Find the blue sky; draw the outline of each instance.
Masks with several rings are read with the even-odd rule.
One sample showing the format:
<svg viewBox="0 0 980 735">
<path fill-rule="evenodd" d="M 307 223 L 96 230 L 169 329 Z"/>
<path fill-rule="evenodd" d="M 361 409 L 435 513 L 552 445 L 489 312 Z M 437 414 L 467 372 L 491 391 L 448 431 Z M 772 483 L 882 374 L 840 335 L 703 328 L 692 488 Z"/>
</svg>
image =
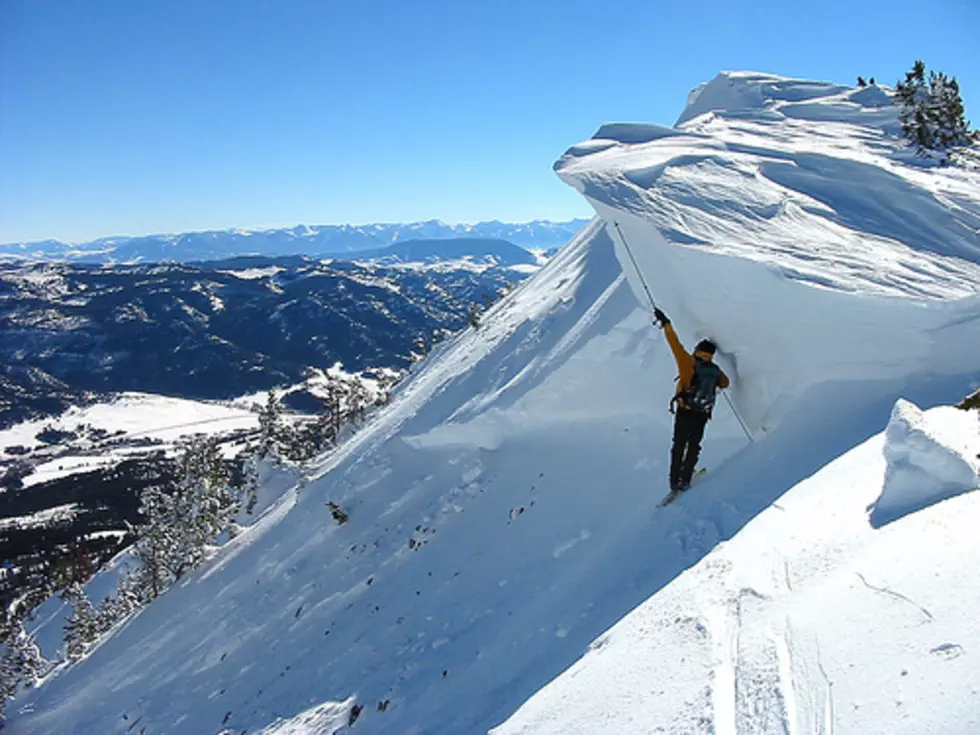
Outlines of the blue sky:
<svg viewBox="0 0 980 735">
<path fill-rule="evenodd" d="M 643 121 L 672 124 L 693 87 L 724 69 L 749 69 L 849 83 L 860 73 L 892 83 L 918 58 L 959 78 L 971 119 L 980 124 L 980 4 L 973 0 L 771 1 L 680 1 L 443 0 L 238 0 L 221 3 L 208 0 L 3 0 L 0 4 L 0 242 L 54 238 L 77 241 L 108 235 L 246 227 L 431 219 L 458 222 L 589 216 L 585 201 L 555 178 L 550 166 L 566 147 L 588 137 L 605 121 Z"/>
</svg>

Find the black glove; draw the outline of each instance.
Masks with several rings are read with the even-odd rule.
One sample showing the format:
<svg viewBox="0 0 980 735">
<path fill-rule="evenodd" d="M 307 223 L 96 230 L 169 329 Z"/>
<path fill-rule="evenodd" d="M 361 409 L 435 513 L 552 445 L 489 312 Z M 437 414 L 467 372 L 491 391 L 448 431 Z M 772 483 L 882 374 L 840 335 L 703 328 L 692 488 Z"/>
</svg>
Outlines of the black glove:
<svg viewBox="0 0 980 735">
<path fill-rule="evenodd" d="M 656 321 L 660 323 L 661 326 L 666 326 L 670 324 L 670 320 L 659 307 L 654 307 L 654 314 Z"/>
</svg>

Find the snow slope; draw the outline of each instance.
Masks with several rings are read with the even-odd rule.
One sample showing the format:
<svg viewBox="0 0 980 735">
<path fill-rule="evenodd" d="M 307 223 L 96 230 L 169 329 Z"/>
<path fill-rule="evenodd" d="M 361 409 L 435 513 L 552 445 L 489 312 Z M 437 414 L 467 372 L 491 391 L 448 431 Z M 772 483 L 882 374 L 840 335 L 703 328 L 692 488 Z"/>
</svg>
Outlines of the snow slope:
<svg viewBox="0 0 980 735">
<path fill-rule="evenodd" d="M 980 513 L 980 493 L 957 497 L 875 530 L 865 511 L 879 494 L 888 472 L 883 446 L 893 438 L 891 428 L 835 460 L 773 503 L 727 544 L 723 544 L 593 642 L 584 657 L 522 707 L 493 735 L 605 733 L 802 733 L 869 734 L 971 733 L 980 731 L 980 668 L 976 665 L 980 638 L 975 619 L 980 583 L 971 562 L 980 551 L 975 525 Z M 922 419 L 935 428 L 962 426 L 960 418 L 972 422 L 972 433 L 958 437 L 972 454 L 980 451 L 978 415 L 937 407 Z M 935 444 L 919 454 L 941 463 L 949 452 Z M 667 512 L 688 515 L 699 499 L 689 497 Z M 918 411 L 906 403 L 900 411 Z"/>
<path fill-rule="evenodd" d="M 57 417 L 25 421 L 0 431 L 0 453 L 10 446 L 30 450 L 35 470 L 24 478 L 24 486 L 30 486 L 80 471 L 113 465 L 129 456 L 145 453 L 147 448 L 135 440 L 153 441 L 159 449 L 170 449 L 177 440 L 195 434 L 229 433 L 258 429 L 257 412 L 218 403 L 212 403 L 137 392 L 124 392 L 111 400 L 82 407 L 74 407 Z M 72 434 L 72 438 L 61 440 L 49 448 L 37 436 L 47 428 Z"/>
<path fill-rule="evenodd" d="M 574 668 L 532 700 L 503 730 L 573 732 L 588 716 L 589 732 L 651 732 L 651 720 L 625 721 L 619 696 L 647 703 L 650 688 L 671 689 L 655 709 L 675 732 L 767 732 L 769 719 L 736 719 L 749 684 L 782 669 L 806 666 L 807 694 L 820 695 L 810 638 L 768 637 L 767 614 L 781 632 L 777 585 L 790 559 L 790 584 L 817 589 L 825 563 L 859 564 L 848 552 L 882 555 L 858 569 L 870 586 L 891 589 L 897 574 L 928 592 L 937 547 L 911 554 L 914 535 L 938 513 L 964 552 L 973 541 L 959 536 L 966 524 L 945 508 L 975 502 L 970 492 L 872 530 L 867 508 L 881 492 L 881 439 L 873 439 L 779 500 L 833 459 L 881 431 L 899 394 L 926 408 L 962 397 L 980 368 L 975 260 L 966 234 L 945 253 L 885 236 L 879 216 L 832 217 L 829 205 L 735 169 L 727 137 L 740 136 L 752 147 L 783 138 L 784 159 L 792 169 L 796 147 L 856 150 L 877 140 L 872 166 L 895 166 L 918 196 L 937 179 L 957 188 L 959 198 L 939 201 L 943 219 L 925 217 L 919 230 L 943 238 L 977 212 L 978 186 L 968 173 L 912 169 L 881 127 L 818 121 L 853 103 L 838 90 L 792 102 L 821 106 L 800 126 L 769 100 L 726 116 L 703 94 L 697 96 L 710 110 L 676 130 L 611 125 L 601 138 L 575 148 L 559 163 L 560 174 L 585 192 L 601 215 L 532 278 L 491 309 L 482 325 L 440 345 L 385 411 L 227 547 L 213 564 L 155 602 L 85 659 L 14 703 L 11 733 L 123 733 L 137 721 L 148 732 L 287 732 L 320 715 L 337 725 L 355 701 L 363 707 L 353 729 L 367 733 L 478 733 L 502 723 L 634 607 L 621 626 L 651 627 L 635 615 L 664 598 L 692 619 L 646 639 L 665 649 L 640 657 L 640 634 L 620 636 L 620 681 L 599 672 L 587 689 L 573 690 Z M 664 494 L 674 362 L 651 322 L 616 223 L 630 242 L 644 277 L 688 344 L 709 333 L 720 341 L 735 400 L 759 441 L 749 444 L 729 408 L 722 403 L 707 434 L 704 481 L 668 509 L 655 508 Z M 924 617 L 918 608 L 841 573 L 831 588 L 839 602 L 835 645 L 819 640 L 834 673 L 832 718 L 843 730 L 856 702 L 885 730 L 902 716 L 879 676 L 904 640 L 889 624 L 902 615 Z M 965 694 L 975 635 L 950 622 L 923 669 L 931 706 L 938 687 Z M 859 652 L 865 634 L 881 653 L 871 674 L 841 673 Z M 802 697 L 792 705 L 802 718 L 827 716 L 826 697 L 811 704 Z M 326 501 L 336 501 L 351 517 L 343 527 L 332 522 Z M 968 589 L 931 604 L 959 609 Z M 917 565 L 913 570 L 887 566 L 889 552 Z M 734 638 L 736 612 L 745 619 L 746 636 Z M 795 720 L 772 705 L 775 726 Z M 932 353 L 956 345 L 956 361 Z M 787 207 L 765 209 L 779 191 Z M 715 563 L 731 552 L 730 573 Z M 720 164 L 699 157 L 710 147 Z M 895 206 L 914 209 L 911 194 Z"/>
</svg>

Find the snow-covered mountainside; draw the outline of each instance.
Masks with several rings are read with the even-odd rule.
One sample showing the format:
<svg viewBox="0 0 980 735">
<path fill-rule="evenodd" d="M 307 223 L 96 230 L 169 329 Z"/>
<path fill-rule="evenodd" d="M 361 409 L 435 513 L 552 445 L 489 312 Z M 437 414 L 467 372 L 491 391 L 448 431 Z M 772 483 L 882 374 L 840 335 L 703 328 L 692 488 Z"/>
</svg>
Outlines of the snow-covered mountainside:
<svg viewBox="0 0 980 735">
<path fill-rule="evenodd" d="M 71 560 L 97 568 L 133 540 L 130 524 L 139 523 L 140 492 L 151 486 L 170 488 L 177 481 L 176 444 L 202 433 L 216 437 L 227 455 L 236 455 L 249 436 L 257 434 L 258 412 L 245 403 L 235 406 L 144 394 L 124 393 L 104 402 L 72 408 L 57 417 L 26 421 L 0 431 L 0 544 L 6 574 L 0 576 L 0 604 L 6 605 L 31 590 L 42 590 L 68 549 Z"/>
<path fill-rule="evenodd" d="M 193 262 L 249 255 L 273 257 L 303 254 L 309 256 L 333 255 L 380 248 L 398 242 L 415 239 L 503 239 L 528 250 L 549 250 L 563 245 L 587 223 L 586 219 L 561 222 L 538 220 L 526 223 L 505 223 L 496 221 L 451 225 L 435 220 L 402 224 L 323 225 L 252 231 L 239 229 L 130 237 L 108 237 L 84 243 L 66 243 L 54 240 L 26 243 L 0 244 L 0 259 L 55 260 L 92 263 Z"/>
<path fill-rule="evenodd" d="M 560 160 L 559 174 L 586 194 L 600 215 L 539 272 L 487 312 L 482 325 L 441 345 L 384 411 L 202 570 L 157 600 L 85 658 L 11 704 L 11 733 L 235 732 L 277 733 L 350 728 L 364 733 L 527 733 L 973 732 L 980 637 L 970 622 L 977 587 L 968 571 L 976 548 L 967 456 L 980 441 L 953 442 L 945 411 L 920 414 L 900 396 L 926 409 L 963 397 L 980 371 L 977 232 L 980 175 L 917 165 L 896 136 L 885 90 L 866 92 L 758 75 L 725 75 L 699 91 L 677 129 L 609 125 Z M 688 343 L 713 335 L 733 381 L 732 396 L 756 441 L 749 442 L 728 406 L 721 402 L 708 431 L 703 458 L 709 474 L 671 506 L 656 508 L 665 491 L 674 359 L 651 323 L 645 283 Z M 937 479 L 927 496 L 910 497 L 907 478 L 920 472 Z M 326 502 L 339 503 L 351 520 L 336 526 Z"/>
<path fill-rule="evenodd" d="M 527 250 L 505 240 L 465 238 L 425 240 L 421 239 L 409 240 L 378 249 L 359 251 L 348 256 L 359 262 L 393 266 L 446 269 L 453 268 L 474 268 L 485 269 L 491 266 L 531 269 L 540 264 L 538 258 Z"/>
</svg>

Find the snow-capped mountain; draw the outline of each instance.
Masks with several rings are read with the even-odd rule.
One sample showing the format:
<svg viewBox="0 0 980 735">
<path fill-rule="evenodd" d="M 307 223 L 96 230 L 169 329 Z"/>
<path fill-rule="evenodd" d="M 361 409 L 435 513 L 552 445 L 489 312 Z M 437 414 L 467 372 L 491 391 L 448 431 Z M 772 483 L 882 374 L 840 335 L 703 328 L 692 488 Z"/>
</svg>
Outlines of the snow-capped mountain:
<svg viewBox="0 0 980 735">
<path fill-rule="evenodd" d="M 505 267 L 530 267 L 534 270 L 540 263 L 538 257 L 525 249 L 505 240 L 484 238 L 450 238 L 444 239 L 419 239 L 407 240 L 377 249 L 359 251 L 346 256 L 359 262 L 377 263 L 383 265 L 402 265 L 412 267 L 426 266 L 444 269 L 458 267 L 485 267 L 489 265 Z"/>
<path fill-rule="evenodd" d="M 42 264 L 0 263 L 0 419 L 0 427 L 38 413 L 55 413 L 81 400 L 86 393 L 133 390 L 196 398 L 227 398 L 301 380 L 308 367 L 328 367 L 338 360 L 354 371 L 372 367 L 407 367 L 416 337 L 431 338 L 435 329 L 456 329 L 465 325 L 470 302 L 497 299 L 499 291 L 518 282 L 538 267 L 530 253 L 510 245 L 526 259 L 517 258 L 499 242 L 483 243 L 475 250 L 456 244 L 453 262 L 434 258 L 438 268 L 404 267 L 393 268 L 336 260 L 244 258 L 209 263 L 113 266 L 54 263 Z"/>
<path fill-rule="evenodd" d="M 549 250 L 563 245 L 586 224 L 586 219 L 557 222 L 538 220 L 526 223 L 506 223 L 495 221 L 450 225 L 437 220 L 402 224 L 323 225 L 252 231 L 238 229 L 129 237 L 109 237 L 83 243 L 66 243 L 54 240 L 26 243 L 0 244 L 0 257 L 34 260 L 58 260 L 92 263 L 191 262 L 249 255 L 273 257 L 287 255 L 327 256 L 381 248 L 394 243 L 415 239 L 451 239 L 504 240 L 528 250 Z"/>
<path fill-rule="evenodd" d="M 90 655 L 11 703 L 10 733 L 249 732 L 479 733 L 495 727 L 502 733 L 870 733 L 973 732 L 978 728 L 975 608 L 978 495 L 976 415 L 930 408 L 963 397 L 980 374 L 980 172 L 924 165 L 894 133 L 895 111 L 884 88 L 864 91 L 758 74 L 724 74 L 693 94 L 677 128 L 608 125 L 560 159 L 557 173 L 585 195 L 599 216 L 540 271 L 488 311 L 480 329 L 463 332 L 435 352 L 381 414 L 203 568 L 119 628 Z M 714 337 L 734 386 L 709 426 L 703 459 L 709 473 L 673 506 L 657 508 L 665 492 L 674 358 L 651 323 L 648 292 L 670 316 L 687 346 L 704 335 Z M 327 502 L 339 503 L 350 515 L 345 525 L 333 523 Z M 39 624 L 42 639 L 61 621 L 54 614 Z"/>
</svg>

